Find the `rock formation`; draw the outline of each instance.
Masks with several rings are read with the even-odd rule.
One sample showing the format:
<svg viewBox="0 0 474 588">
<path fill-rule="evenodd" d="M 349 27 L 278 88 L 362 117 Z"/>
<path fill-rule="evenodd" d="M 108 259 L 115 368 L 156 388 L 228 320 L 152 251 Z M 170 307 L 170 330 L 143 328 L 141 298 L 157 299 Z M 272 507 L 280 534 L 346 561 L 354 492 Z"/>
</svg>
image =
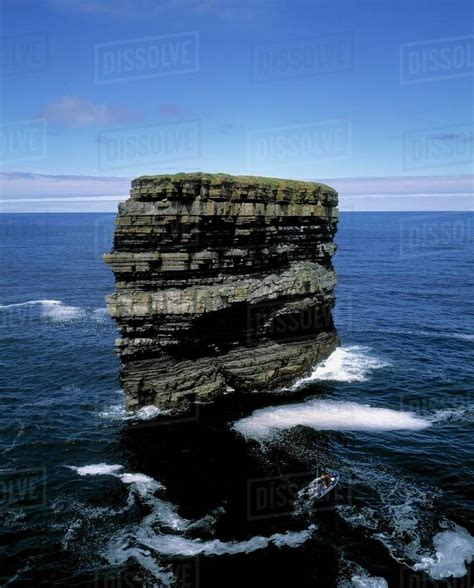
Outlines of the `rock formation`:
<svg viewBox="0 0 474 588">
<path fill-rule="evenodd" d="M 337 194 L 331 187 L 319 183 L 220 174 L 184 174 L 145 176 L 133 180 L 130 198 L 119 206 L 113 249 L 104 258 L 115 274 L 116 291 L 108 297 L 108 309 L 117 323 L 122 338 L 117 341 L 117 350 L 122 362 L 120 377 L 128 408 L 133 410 L 145 405 L 154 405 L 166 409 L 185 410 L 196 401 L 207 401 L 230 391 L 243 392 L 264 391 L 287 385 L 310 370 L 315 363 L 329 355 L 339 343 L 331 316 L 336 278 L 331 259 L 335 249 L 333 239 L 337 226 Z"/>
</svg>

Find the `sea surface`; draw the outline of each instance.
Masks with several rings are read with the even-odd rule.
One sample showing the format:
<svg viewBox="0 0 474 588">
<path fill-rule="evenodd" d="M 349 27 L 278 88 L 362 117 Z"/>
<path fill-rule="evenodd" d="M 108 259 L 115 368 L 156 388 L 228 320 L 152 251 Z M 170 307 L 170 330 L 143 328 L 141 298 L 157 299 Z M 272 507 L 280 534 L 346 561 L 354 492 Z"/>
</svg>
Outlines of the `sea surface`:
<svg viewBox="0 0 474 588">
<path fill-rule="evenodd" d="M 234 586 L 389 587 L 472 586 L 474 544 L 473 463 L 474 300 L 474 213 L 342 213 L 337 237 L 338 251 L 334 259 L 339 281 L 335 319 L 342 345 L 322 364 L 287 390 L 242 398 L 230 395 L 214 406 L 202 405 L 180 419 L 146 407 L 138 416 L 126 413 L 117 377 L 119 363 L 113 351 L 116 328 L 106 312 L 105 296 L 113 290 L 113 276 L 101 259 L 111 245 L 114 214 L 2 214 L 0 222 L 0 585 L 10 586 L 183 586 L 188 588 Z M 333 495 L 316 502 L 312 482 L 322 466 L 339 472 L 340 481 Z"/>
</svg>

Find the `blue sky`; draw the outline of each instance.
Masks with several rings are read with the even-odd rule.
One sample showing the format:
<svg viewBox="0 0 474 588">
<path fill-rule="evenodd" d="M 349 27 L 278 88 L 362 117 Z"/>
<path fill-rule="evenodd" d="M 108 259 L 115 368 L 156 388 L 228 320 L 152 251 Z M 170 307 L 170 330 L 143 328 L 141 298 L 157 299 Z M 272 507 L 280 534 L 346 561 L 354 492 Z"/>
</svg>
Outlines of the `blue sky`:
<svg viewBox="0 0 474 588">
<path fill-rule="evenodd" d="M 261 0 L 250 2 L 227 0 L 2 0 L 0 67 L 2 80 L 0 146 L 2 171 L 53 175 L 122 176 L 192 170 L 220 171 L 302 178 L 344 178 L 400 176 L 458 176 L 473 173 L 474 8 L 472 2 L 391 0 L 312 2 Z M 2 187 L 2 198 L 8 198 L 11 183 Z M 461 205 L 472 209 L 472 198 Z"/>
</svg>

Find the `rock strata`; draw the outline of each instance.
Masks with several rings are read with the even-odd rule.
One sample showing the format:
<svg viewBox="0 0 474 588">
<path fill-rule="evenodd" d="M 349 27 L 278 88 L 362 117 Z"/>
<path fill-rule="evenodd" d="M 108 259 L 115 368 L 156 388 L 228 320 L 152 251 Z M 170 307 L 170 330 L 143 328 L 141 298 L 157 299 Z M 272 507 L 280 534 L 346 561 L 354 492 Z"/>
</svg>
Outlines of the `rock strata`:
<svg viewBox="0 0 474 588">
<path fill-rule="evenodd" d="M 287 385 L 310 370 L 315 363 L 329 355 L 339 343 L 331 315 L 336 278 L 331 259 L 335 249 L 333 239 L 337 226 L 337 193 L 330 187 L 317 183 L 245 176 L 196 173 L 139 177 L 133 181 L 130 198 L 119 205 L 112 252 L 104 257 L 115 275 L 116 289 L 108 298 L 108 307 L 122 337 L 117 342 L 117 350 L 122 362 L 120 377 L 129 410 L 152 404 L 164 409 L 187 410 L 195 402 L 209 401 L 230 391 L 241 392 L 264 391 Z"/>
</svg>

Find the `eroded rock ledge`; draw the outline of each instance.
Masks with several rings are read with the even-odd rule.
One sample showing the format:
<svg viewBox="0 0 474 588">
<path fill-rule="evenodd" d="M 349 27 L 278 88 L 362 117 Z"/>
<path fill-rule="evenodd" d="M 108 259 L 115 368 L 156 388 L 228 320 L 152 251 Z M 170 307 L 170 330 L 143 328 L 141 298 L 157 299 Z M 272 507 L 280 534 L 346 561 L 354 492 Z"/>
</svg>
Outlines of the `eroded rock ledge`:
<svg viewBox="0 0 474 588">
<path fill-rule="evenodd" d="M 208 401 L 229 391 L 245 392 L 269 390 L 288 384 L 333 351 L 338 341 L 331 314 L 336 278 L 331 259 L 335 249 L 333 239 L 337 226 L 337 194 L 332 188 L 318 183 L 255 177 L 195 173 L 139 177 L 133 181 L 130 198 L 119 206 L 112 252 L 104 258 L 115 274 L 116 290 L 108 299 L 108 309 L 117 323 L 122 338 L 116 342 L 122 364 L 120 377 L 129 410 L 152 404 L 165 409 L 185 410 L 195 401 Z"/>
</svg>

